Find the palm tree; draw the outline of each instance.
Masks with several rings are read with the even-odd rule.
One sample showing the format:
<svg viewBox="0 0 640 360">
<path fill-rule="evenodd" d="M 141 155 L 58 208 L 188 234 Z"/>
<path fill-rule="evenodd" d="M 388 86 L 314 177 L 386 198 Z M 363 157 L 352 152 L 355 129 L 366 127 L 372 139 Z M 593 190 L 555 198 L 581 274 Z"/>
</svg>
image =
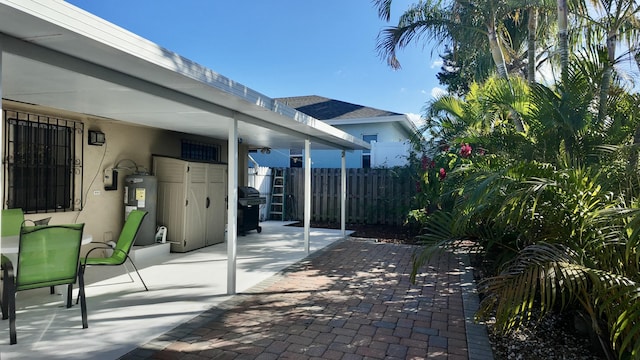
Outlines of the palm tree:
<svg viewBox="0 0 640 360">
<path fill-rule="evenodd" d="M 568 11 L 568 7 L 567 0 L 557 0 L 557 15 L 558 37 L 558 52 L 560 55 L 560 64 L 561 78 L 563 82 L 567 80 L 569 63 L 569 56 Z"/>
<path fill-rule="evenodd" d="M 633 56 L 631 51 L 620 57 L 616 53 L 618 45 L 622 42 L 629 48 L 640 40 L 640 1 L 634 0 L 590 0 L 585 3 L 578 3 L 576 7 L 576 14 L 585 26 L 587 39 L 604 42 L 607 53 L 607 60 L 604 64 L 604 69 L 600 85 L 599 94 L 598 121 L 603 122 L 607 114 L 609 95 L 615 65 L 624 60 L 626 55 Z"/>
<path fill-rule="evenodd" d="M 514 0 L 511 6 L 515 9 L 523 9 L 527 15 L 527 79 L 530 85 L 536 82 L 536 75 L 538 60 L 538 55 L 540 42 L 546 43 L 550 34 L 550 30 L 554 24 L 550 23 L 548 15 L 556 1 L 551 0 Z"/>
<path fill-rule="evenodd" d="M 386 28 L 379 33 L 377 49 L 381 57 L 385 58 L 390 66 L 397 69 L 401 67 L 396 55 L 398 49 L 403 48 L 412 42 L 425 37 L 438 43 L 449 42 L 455 51 L 457 42 L 463 42 L 468 45 L 477 44 L 479 48 L 488 43 L 489 52 L 499 77 L 509 79 L 503 46 L 507 41 L 501 38 L 499 29 L 503 28 L 502 20 L 511 10 L 506 0 L 477 0 L 473 1 L 461 0 L 453 1 L 445 6 L 439 1 L 426 0 L 412 5 L 401 15 L 397 26 Z M 388 21 L 390 17 L 391 0 L 374 0 L 380 17 Z M 524 125 L 515 112 L 511 117 L 518 131 L 524 131 Z"/>
<path fill-rule="evenodd" d="M 471 158 L 463 165 L 448 169 L 449 174 L 443 183 L 440 202 L 452 205 L 425 217 L 423 241 L 429 246 L 414 256 L 413 273 L 417 274 L 422 264 L 440 249 L 458 247 L 461 239 L 475 241 L 487 259 L 498 260 L 503 269 L 483 282 L 481 289 L 485 295 L 479 317 L 495 314 L 496 328 L 507 331 L 531 316 L 534 307 L 544 314 L 557 310 L 576 309 L 585 314 L 604 348 L 636 358 L 640 355 L 640 290 L 637 285 L 640 280 L 640 211 L 638 207 L 638 176 L 635 170 L 628 172 L 624 146 L 614 145 L 630 143 L 640 122 L 637 114 L 638 97 L 620 95 L 611 110 L 611 122 L 604 127 L 595 120 L 596 113 L 590 106 L 597 97 L 597 79 L 601 77 L 600 53 L 595 49 L 576 56 L 556 88 L 538 84 L 528 86 L 521 80 L 491 79 L 481 85 L 474 85 L 464 99 L 446 96 L 432 102 L 429 114 L 450 143 L 468 142 L 487 150 L 487 154 Z M 517 111 L 530 127 L 527 133 L 509 133 L 504 125 L 511 111 Z M 456 152 L 444 154 L 435 160 L 452 163 Z M 605 147 L 611 154 L 599 155 L 594 151 Z M 620 307 L 621 303 L 631 303 L 629 307 Z M 602 146 L 609 140 L 614 146 Z"/>
<path fill-rule="evenodd" d="M 508 8 L 503 0 L 454 1 L 445 6 L 439 1 L 426 0 L 410 6 L 400 17 L 397 25 L 383 30 L 379 34 L 377 47 L 381 57 L 385 58 L 388 64 L 395 69 L 400 68 L 400 63 L 397 58 L 397 50 L 405 47 L 412 42 L 424 38 L 440 43 L 447 42 L 454 45 L 461 41 L 480 45 L 484 43 L 489 45 L 490 53 L 499 76 L 508 78 L 507 68 L 505 62 L 504 53 L 501 47 L 503 43 L 498 30 L 502 18 L 506 15 Z M 390 21 L 391 0 L 373 0 L 379 15 L 385 21 Z"/>
</svg>

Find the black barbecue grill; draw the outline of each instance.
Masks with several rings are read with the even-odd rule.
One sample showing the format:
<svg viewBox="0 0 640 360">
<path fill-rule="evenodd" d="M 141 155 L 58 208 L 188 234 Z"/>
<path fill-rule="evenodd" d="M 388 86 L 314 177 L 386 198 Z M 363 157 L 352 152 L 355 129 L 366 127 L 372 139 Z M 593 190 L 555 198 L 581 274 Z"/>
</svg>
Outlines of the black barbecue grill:
<svg viewBox="0 0 640 360">
<path fill-rule="evenodd" d="M 240 186 L 238 189 L 238 213 L 237 218 L 238 220 L 237 225 L 239 234 L 245 235 L 247 231 L 254 230 L 254 228 L 259 233 L 263 230 L 259 225 L 259 209 L 261 204 L 266 204 L 266 197 L 261 197 L 258 190 L 252 187 L 244 186 Z"/>
</svg>

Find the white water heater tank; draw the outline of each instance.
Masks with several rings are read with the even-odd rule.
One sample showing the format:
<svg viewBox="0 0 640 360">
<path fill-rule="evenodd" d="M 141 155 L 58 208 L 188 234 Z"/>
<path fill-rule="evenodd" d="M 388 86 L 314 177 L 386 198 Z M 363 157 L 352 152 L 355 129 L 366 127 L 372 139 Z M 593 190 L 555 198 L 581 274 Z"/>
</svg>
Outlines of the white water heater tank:
<svg viewBox="0 0 640 360">
<path fill-rule="evenodd" d="M 148 212 L 143 221 L 136 237 L 134 245 L 151 245 L 155 243 L 156 225 L 157 197 L 157 180 L 155 176 L 149 175 L 130 175 L 125 178 L 124 196 L 125 210 L 125 221 L 132 210 L 143 210 Z"/>
</svg>

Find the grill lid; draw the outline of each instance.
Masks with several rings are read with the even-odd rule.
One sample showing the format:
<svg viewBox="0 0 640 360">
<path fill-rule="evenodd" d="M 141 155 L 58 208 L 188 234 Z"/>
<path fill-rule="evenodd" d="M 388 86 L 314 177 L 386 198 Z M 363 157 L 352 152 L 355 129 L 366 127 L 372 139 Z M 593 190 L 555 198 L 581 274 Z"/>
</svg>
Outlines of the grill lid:
<svg viewBox="0 0 640 360">
<path fill-rule="evenodd" d="M 256 189 L 252 187 L 244 186 L 239 186 L 238 189 L 238 198 L 246 198 L 259 197 L 260 195 L 259 191 Z"/>
</svg>

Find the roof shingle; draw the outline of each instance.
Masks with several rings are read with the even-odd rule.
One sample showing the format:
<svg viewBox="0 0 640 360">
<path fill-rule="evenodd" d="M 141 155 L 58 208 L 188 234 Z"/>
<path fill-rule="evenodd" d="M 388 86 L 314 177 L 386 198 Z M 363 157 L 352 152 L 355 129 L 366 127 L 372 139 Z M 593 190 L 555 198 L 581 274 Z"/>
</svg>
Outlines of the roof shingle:
<svg viewBox="0 0 640 360">
<path fill-rule="evenodd" d="M 320 120 L 354 119 L 361 118 L 371 118 L 378 117 L 402 115 L 398 113 L 373 108 L 314 95 L 304 96 L 277 98 L 276 100 L 301 112 Z"/>
</svg>

